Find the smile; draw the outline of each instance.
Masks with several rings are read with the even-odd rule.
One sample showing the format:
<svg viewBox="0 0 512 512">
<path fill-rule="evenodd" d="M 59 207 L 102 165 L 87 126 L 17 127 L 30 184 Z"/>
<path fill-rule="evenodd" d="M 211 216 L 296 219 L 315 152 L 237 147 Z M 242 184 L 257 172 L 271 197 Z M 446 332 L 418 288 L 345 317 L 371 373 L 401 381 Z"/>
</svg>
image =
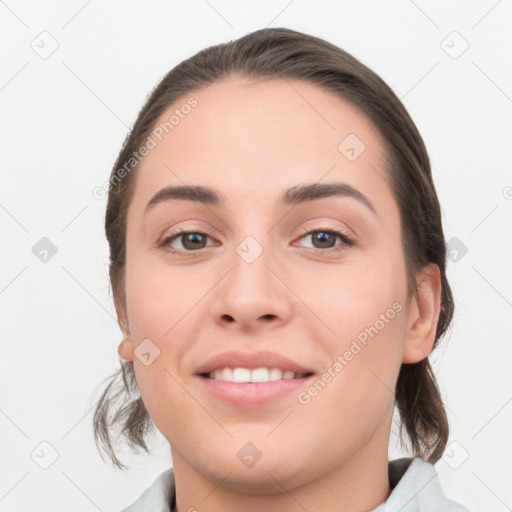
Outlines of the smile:
<svg viewBox="0 0 512 512">
<path fill-rule="evenodd" d="M 262 383 L 283 380 L 299 379 L 311 375 L 308 373 L 296 373 L 292 371 L 278 368 L 267 368 L 263 367 L 254 369 L 250 369 L 241 367 L 233 368 L 225 367 L 206 374 L 207 378 L 217 380 L 228 382 L 243 383 Z"/>
</svg>

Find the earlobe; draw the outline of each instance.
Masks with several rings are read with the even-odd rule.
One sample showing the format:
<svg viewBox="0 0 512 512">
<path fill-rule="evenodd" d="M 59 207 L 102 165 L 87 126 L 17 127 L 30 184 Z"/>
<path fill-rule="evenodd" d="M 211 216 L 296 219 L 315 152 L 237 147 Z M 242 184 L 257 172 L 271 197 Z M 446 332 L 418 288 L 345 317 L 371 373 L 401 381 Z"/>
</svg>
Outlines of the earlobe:
<svg viewBox="0 0 512 512">
<path fill-rule="evenodd" d="M 437 326 L 440 313 L 441 301 L 441 279 L 439 267 L 435 263 L 430 263 L 424 267 L 418 276 L 417 281 L 417 294 L 411 299 L 411 303 L 409 308 L 408 329 L 403 354 L 402 363 L 415 363 L 427 358 L 433 348 L 435 342 Z"/>
<path fill-rule="evenodd" d="M 133 345 L 130 338 L 126 337 L 125 337 L 121 342 L 118 347 L 118 352 L 121 357 L 128 362 L 133 361 Z"/>
</svg>

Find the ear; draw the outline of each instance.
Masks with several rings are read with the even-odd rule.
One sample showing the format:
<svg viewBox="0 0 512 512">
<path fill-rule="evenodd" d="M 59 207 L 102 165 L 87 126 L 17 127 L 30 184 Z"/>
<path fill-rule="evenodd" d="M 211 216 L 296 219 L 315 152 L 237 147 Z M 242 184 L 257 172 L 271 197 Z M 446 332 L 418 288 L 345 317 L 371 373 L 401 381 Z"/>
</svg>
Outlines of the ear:
<svg viewBox="0 0 512 512">
<path fill-rule="evenodd" d="M 439 266 L 432 262 L 425 266 L 417 277 L 417 293 L 412 296 L 408 309 L 407 332 L 402 361 L 404 363 L 415 363 L 424 359 L 429 355 L 433 348 L 435 340 L 437 325 L 440 313 L 441 303 L 441 279 Z"/>
<path fill-rule="evenodd" d="M 124 360 L 129 361 L 127 362 L 133 361 L 133 345 L 131 340 L 129 337 L 125 337 L 121 342 L 118 347 L 118 353 Z"/>
</svg>

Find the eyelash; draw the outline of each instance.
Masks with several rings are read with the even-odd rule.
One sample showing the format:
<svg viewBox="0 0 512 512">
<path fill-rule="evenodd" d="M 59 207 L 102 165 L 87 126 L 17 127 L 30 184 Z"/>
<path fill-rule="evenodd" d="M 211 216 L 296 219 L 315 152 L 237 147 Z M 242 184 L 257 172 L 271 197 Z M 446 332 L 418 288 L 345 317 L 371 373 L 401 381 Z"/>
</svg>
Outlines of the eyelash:
<svg viewBox="0 0 512 512">
<path fill-rule="evenodd" d="M 326 253 L 338 252 L 346 248 L 355 245 L 354 240 L 347 234 L 334 227 L 326 227 L 312 230 L 307 232 L 298 239 L 301 240 L 307 236 L 320 232 L 325 233 L 334 234 L 340 237 L 342 243 L 331 248 L 322 249 L 310 248 L 315 254 L 321 253 L 325 254 Z M 181 236 L 187 234 L 198 234 L 210 238 L 206 233 L 198 230 L 189 231 L 183 230 L 179 230 L 169 235 L 162 243 L 160 247 L 172 254 L 184 257 L 194 253 L 200 252 L 202 249 L 182 251 L 169 248 L 170 243 Z"/>
</svg>

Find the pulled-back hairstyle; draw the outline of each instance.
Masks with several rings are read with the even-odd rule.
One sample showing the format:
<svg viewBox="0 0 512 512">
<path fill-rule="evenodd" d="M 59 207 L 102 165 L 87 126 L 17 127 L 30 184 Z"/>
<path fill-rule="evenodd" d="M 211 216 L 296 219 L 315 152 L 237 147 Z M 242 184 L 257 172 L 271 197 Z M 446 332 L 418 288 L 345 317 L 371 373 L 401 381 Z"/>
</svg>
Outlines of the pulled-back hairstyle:
<svg viewBox="0 0 512 512">
<path fill-rule="evenodd" d="M 126 308 L 125 286 L 126 230 L 127 211 L 133 194 L 138 165 L 133 158 L 153 130 L 158 119 L 170 106 L 215 82 L 233 77 L 260 80 L 285 79 L 306 81 L 351 103 L 370 119 L 385 144 L 387 180 L 400 210 L 402 239 L 409 293 L 416 293 L 416 277 L 424 265 L 430 262 L 436 263 L 440 270 L 442 290 L 442 304 L 436 332 L 435 347 L 452 320 L 454 305 L 446 273 L 446 249 L 439 204 L 432 178 L 429 158 L 422 138 L 404 106 L 386 83 L 375 73 L 347 52 L 322 39 L 286 28 L 269 28 L 256 31 L 230 42 L 209 47 L 180 63 L 165 75 L 149 96 L 125 140 L 110 176 L 105 223 L 105 228 L 110 250 L 110 280 L 118 317 L 123 325 Z M 447 443 L 449 430 L 445 409 L 429 360 L 425 359 L 415 364 L 402 364 L 396 385 L 395 404 L 399 414 L 401 440 L 404 445 L 409 445 L 414 455 L 434 463 L 441 457 Z M 125 468 L 115 454 L 113 434 L 116 429 L 132 449 L 142 448 L 148 452 L 145 437 L 154 427 L 138 390 L 133 364 L 120 358 L 121 369 L 108 378 L 109 382 L 96 404 L 93 422 L 95 443 L 101 452 L 107 453 L 115 466 Z M 127 172 L 127 161 L 132 166 Z"/>
</svg>

